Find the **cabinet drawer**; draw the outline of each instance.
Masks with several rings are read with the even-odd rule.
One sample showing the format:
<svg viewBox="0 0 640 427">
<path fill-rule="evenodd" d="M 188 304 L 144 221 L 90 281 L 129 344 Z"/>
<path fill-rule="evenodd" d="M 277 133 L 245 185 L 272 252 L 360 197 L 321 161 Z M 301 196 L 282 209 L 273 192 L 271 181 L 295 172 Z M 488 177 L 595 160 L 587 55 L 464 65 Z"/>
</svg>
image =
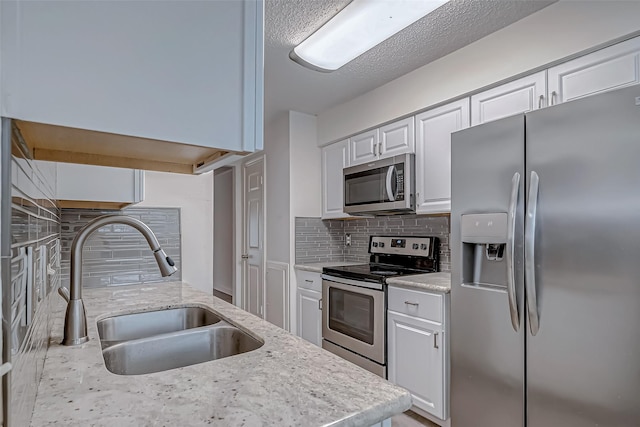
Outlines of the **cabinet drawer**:
<svg viewBox="0 0 640 427">
<path fill-rule="evenodd" d="M 322 286 L 321 273 L 310 272 L 308 271 L 297 270 L 296 274 L 297 280 L 297 284 L 298 288 L 308 289 L 320 292 L 322 291 Z"/>
<path fill-rule="evenodd" d="M 443 295 L 408 289 L 389 286 L 388 291 L 388 309 L 394 311 L 417 317 L 434 322 L 443 323 Z"/>
</svg>

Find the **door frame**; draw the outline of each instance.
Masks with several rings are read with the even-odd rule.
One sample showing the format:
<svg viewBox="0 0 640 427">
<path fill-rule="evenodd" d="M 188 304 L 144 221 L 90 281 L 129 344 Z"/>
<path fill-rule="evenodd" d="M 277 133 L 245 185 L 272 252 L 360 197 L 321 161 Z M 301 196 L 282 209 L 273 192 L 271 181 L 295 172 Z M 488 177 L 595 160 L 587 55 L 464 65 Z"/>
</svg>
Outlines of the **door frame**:
<svg viewBox="0 0 640 427">
<path fill-rule="evenodd" d="M 235 275 L 235 282 L 233 299 L 234 304 L 247 311 L 246 273 L 245 266 L 243 262 L 242 255 L 245 251 L 246 237 L 246 213 L 244 208 L 246 203 L 244 172 L 245 168 L 258 162 L 262 162 L 262 171 L 263 181 L 262 185 L 263 235 L 262 266 L 263 264 L 262 279 L 263 288 L 262 293 L 262 303 L 263 309 L 265 304 L 265 294 L 264 289 L 266 277 L 266 248 L 267 244 L 266 221 L 266 187 L 267 183 L 266 168 L 266 157 L 264 153 L 260 152 L 259 154 L 251 155 L 244 159 L 234 167 L 235 171 L 234 176 L 235 196 L 235 216 L 234 214 L 236 243 L 234 252 Z"/>
</svg>

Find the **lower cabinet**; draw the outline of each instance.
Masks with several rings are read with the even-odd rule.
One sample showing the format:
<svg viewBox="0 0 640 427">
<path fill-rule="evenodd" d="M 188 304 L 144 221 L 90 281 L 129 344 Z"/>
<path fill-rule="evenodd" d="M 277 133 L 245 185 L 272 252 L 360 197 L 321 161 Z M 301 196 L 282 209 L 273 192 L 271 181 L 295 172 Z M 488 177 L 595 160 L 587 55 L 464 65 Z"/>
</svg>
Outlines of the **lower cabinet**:
<svg viewBox="0 0 640 427">
<path fill-rule="evenodd" d="M 322 306 L 321 277 L 320 273 L 316 273 L 303 271 L 298 271 L 296 275 L 297 281 L 297 334 L 304 339 L 319 346 L 322 346 Z"/>
<path fill-rule="evenodd" d="M 444 317 L 441 323 L 423 317 L 434 317 L 423 312 L 420 306 L 431 301 L 421 299 L 419 294 L 437 296 L 444 306 L 448 300 L 436 294 L 423 293 L 396 288 L 389 286 L 390 304 L 387 319 L 387 331 L 388 381 L 405 388 L 412 393 L 413 406 L 441 420 L 446 420 L 448 416 L 448 348 Z M 401 300 L 405 306 L 394 311 L 391 304 L 392 300 Z M 438 314 L 447 312 L 446 307 L 437 307 Z M 398 297 L 394 298 L 394 293 L 400 293 Z"/>
</svg>

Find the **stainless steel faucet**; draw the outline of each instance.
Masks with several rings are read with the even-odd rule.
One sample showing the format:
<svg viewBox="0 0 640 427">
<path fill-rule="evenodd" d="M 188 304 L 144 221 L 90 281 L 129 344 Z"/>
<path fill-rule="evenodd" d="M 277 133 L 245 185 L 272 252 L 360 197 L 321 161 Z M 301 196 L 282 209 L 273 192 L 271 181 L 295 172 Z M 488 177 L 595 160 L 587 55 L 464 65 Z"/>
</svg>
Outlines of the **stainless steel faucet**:
<svg viewBox="0 0 640 427">
<path fill-rule="evenodd" d="M 95 231 L 108 224 L 121 224 L 128 225 L 138 230 L 146 239 L 154 255 L 163 277 L 173 275 L 177 270 L 172 259 L 164 252 L 151 229 L 141 221 L 131 217 L 122 215 L 108 215 L 96 218 L 84 226 L 74 238 L 71 249 L 70 280 L 70 290 L 63 287 L 59 288 L 58 292 L 68 303 L 65 319 L 63 345 L 78 345 L 88 341 L 87 330 L 86 314 L 82 298 L 82 252 L 85 241 Z"/>
</svg>

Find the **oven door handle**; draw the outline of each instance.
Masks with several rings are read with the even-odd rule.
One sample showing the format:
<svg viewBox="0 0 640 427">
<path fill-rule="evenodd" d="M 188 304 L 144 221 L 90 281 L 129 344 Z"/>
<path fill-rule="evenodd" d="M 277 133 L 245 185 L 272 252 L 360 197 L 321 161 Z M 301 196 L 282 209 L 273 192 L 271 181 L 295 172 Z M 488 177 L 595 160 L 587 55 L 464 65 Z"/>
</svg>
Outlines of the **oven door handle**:
<svg viewBox="0 0 640 427">
<path fill-rule="evenodd" d="M 389 199 L 389 201 L 395 201 L 396 197 L 396 191 L 394 191 L 394 186 L 397 191 L 397 177 L 396 168 L 394 164 L 388 168 L 386 176 L 386 184 L 387 196 Z"/>
</svg>

